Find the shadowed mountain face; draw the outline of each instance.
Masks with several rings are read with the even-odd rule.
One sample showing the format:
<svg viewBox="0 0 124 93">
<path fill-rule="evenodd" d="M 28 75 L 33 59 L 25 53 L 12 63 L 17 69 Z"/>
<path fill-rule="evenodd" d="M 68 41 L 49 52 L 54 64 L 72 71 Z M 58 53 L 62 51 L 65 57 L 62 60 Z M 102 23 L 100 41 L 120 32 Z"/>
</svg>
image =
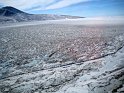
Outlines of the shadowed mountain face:
<svg viewBox="0 0 124 93">
<path fill-rule="evenodd" d="M 0 9 L 0 15 L 5 16 L 11 16 L 15 15 L 19 13 L 24 13 L 25 15 L 25 13 L 17 9 L 10 6 L 6 6 L 8 7 L 4 7 Z"/>
<path fill-rule="evenodd" d="M 72 16 L 64 15 L 60 15 L 46 14 L 29 14 L 19 10 L 13 7 L 9 6 L 5 7 L 4 7 L 0 9 L 0 21 L 1 23 L 12 22 L 16 22 L 27 21 L 31 21 L 36 20 L 37 21 L 46 20 L 50 20 L 65 19 L 71 19 L 80 18 L 84 18 L 82 17 Z"/>
</svg>

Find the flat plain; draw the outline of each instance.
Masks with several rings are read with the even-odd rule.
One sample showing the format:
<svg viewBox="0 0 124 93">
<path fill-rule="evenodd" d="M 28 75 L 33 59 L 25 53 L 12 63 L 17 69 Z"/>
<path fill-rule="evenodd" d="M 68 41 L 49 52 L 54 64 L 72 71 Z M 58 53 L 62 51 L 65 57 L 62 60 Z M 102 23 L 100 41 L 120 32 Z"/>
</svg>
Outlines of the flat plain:
<svg viewBox="0 0 124 93">
<path fill-rule="evenodd" d="M 70 19 L 50 21 L 44 21 L 24 22 L 16 23 L 0 24 L 0 93 L 123 93 L 124 91 L 124 47 L 123 49 L 124 43 L 124 21 L 120 19 L 111 19 L 109 20 L 100 18 L 98 19 L 89 19 L 83 18 L 85 19 Z"/>
</svg>

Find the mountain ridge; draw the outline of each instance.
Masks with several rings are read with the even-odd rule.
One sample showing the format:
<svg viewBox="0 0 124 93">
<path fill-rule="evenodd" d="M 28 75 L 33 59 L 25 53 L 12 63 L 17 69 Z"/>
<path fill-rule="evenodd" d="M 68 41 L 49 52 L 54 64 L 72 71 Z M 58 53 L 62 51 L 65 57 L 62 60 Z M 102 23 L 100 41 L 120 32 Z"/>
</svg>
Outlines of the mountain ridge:
<svg viewBox="0 0 124 93">
<path fill-rule="evenodd" d="M 15 8 L 10 6 L 8 6 L 0 8 L 0 22 L 4 23 L 5 22 L 15 22 L 30 21 L 36 21 L 34 20 L 38 21 L 47 20 L 51 20 L 66 19 L 72 19 L 81 18 L 85 18 L 83 17 L 73 16 L 67 15 L 63 15 L 49 14 L 31 14 L 27 13 Z"/>
</svg>

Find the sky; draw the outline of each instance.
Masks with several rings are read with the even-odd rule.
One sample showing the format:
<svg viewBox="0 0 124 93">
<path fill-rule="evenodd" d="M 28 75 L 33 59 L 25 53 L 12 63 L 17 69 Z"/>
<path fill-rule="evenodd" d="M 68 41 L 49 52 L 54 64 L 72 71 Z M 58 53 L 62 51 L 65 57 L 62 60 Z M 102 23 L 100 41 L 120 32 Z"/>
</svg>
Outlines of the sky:
<svg viewBox="0 0 124 93">
<path fill-rule="evenodd" d="M 86 17 L 103 16 L 124 16 L 124 0 L 0 0 L 0 7 L 7 6 L 11 6 L 26 12 L 28 13 L 35 14 L 50 14 L 67 15 L 79 16 Z"/>
</svg>

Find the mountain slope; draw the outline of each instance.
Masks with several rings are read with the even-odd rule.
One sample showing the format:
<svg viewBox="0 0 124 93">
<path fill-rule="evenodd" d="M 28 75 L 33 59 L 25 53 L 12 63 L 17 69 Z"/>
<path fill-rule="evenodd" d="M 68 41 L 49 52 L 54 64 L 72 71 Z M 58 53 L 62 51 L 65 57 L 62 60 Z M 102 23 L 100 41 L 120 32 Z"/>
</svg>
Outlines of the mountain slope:
<svg viewBox="0 0 124 93">
<path fill-rule="evenodd" d="M 0 15 L 5 16 L 11 16 L 15 15 L 19 13 L 24 13 L 25 15 L 25 13 L 21 11 L 10 6 L 6 6 L 8 7 L 4 7 L 0 9 Z"/>
<path fill-rule="evenodd" d="M 45 20 L 51 20 L 64 19 L 68 18 L 69 19 L 82 18 L 84 17 L 73 16 L 63 15 L 59 15 L 45 14 L 29 14 L 19 10 L 13 7 L 9 6 L 5 7 L 4 7 L 0 9 L 0 22 L 16 22 L 27 21 L 38 20 L 36 21 Z"/>
</svg>

